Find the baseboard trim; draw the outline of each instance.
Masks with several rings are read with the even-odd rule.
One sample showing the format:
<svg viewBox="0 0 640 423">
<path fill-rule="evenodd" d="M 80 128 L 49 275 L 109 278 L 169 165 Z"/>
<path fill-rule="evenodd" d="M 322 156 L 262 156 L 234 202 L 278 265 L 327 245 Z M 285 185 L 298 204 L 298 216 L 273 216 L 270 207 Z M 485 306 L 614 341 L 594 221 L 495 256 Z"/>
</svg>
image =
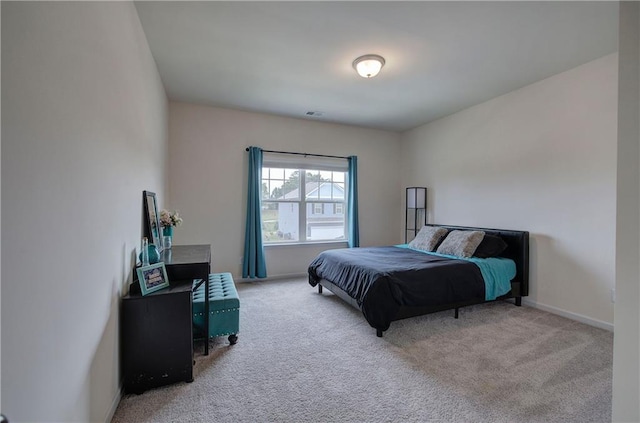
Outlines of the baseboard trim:
<svg viewBox="0 0 640 423">
<path fill-rule="evenodd" d="M 308 277 L 307 273 L 295 273 L 293 274 L 286 274 L 273 276 L 269 276 L 265 278 L 240 278 L 236 281 L 241 282 L 247 282 L 272 281 L 285 279 L 300 278 L 306 278 Z"/>
<path fill-rule="evenodd" d="M 524 305 L 525 305 L 567 318 L 599 328 L 614 332 L 614 325 L 610 323 L 595 319 L 576 313 L 571 312 L 555 307 L 535 302 L 524 297 L 522 301 Z"/>
<path fill-rule="evenodd" d="M 124 386 L 125 385 L 121 384 L 118 390 L 116 395 L 113 400 L 110 408 L 108 412 L 107 413 L 106 418 L 103 422 L 108 423 L 112 421 L 118 406 L 120 402 L 123 395 Z"/>
</svg>

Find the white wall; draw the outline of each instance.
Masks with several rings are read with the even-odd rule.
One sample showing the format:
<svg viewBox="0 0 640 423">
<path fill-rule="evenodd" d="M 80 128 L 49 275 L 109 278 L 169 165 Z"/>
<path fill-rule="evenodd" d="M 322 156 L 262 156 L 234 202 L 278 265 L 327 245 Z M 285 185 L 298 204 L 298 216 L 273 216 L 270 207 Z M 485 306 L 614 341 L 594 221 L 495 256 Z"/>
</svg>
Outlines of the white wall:
<svg viewBox="0 0 640 423">
<path fill-rule="evenodd" d="M 218 108 L 171 102 L 169 109 L 169 195 L 167 203 L 170 208 L 179 210 L 185 222 L 174 231 L 175 244 L 211 243 L 214 271 L 228 271 L 239 279 L 243 252 L 248 155 L 244 148 L 251 145 L 273 150 L 338 155 L 358 155 L 360 230 L 361 246 L 399 243 L 398 231 L 399 221 L 397 210 L 402 195 L 398 173 L 399 135 L 394 133 L 333 124 Z M 329 247 L 325 245 L 266 247 L 267 272 L 270 277 L 305 273 L 307 264 L 320 251 Z"/>
<path fill-rule="evenodd" d="M 2 346 L 1 339 L 2 339 L 1 334 L 1 276 L 0 279 L 0 412 L 2 409 L 2 399 L 1 390 L 2 392 L 1 385 L 2 377 L 1 364 L 2 360 L 1 359 L 1 349 L 2 351 L 1 344 Z M 0 276 L 1 274 L 1 265 L 2 259 L 0 254 Z M 0 214 L 0 236 L 1 234 L 1 212 Z M 2 9 L 0 6 L 0 23 L 1 21 L 1 13 Z M 1 133 L 0 135 L 0 152 L 1 150 Z M 1 105 L 0 107 L 0 123 L 1 121 Z M 1 44 L 1 30 L 0 31 L 0 46 Z M 1 185 L 1 171 L 0 172 L 0 187 Z M 0 55 L 0 69 L 1 67 L 1 53 Z M 0 210 L 1 208 L 1 195 L 0 197 Z M 0 250 L 1 248 L 1 241 L 0 243 Z M 1 23 L 0 28 L 1 29 Z M 1 169 L 1 163 L 0 168 Z M 0 85 L 1 87 L 1 82 Z M 1 240 L 1 235 L 0 238 Z"/>
<path fill-rule="evenodd" d="M 131 278 L 134 255 L 142 234 L 142 192 L 145 188 L 163 194 L 167 145 L 167 99 L 133 4 L 104 2 L 2 2 L 2 220 L 2 411 L 13 421 L 104 421 L 109 419 L 120 393 L 118 326 L 120 292 Z"/>
<path fill-rule="evenodd" d="M 610 290 L 614 287 L 615 267 L 617 65 L 617 53 L 602 58 L 404 133 L 401 140 L 401 158 L 404 186 L 428 186 L 428 210 L 431 222 L 438 223 L 524 230 L 530 231 L 530 295 L 527 300 L 549 310 L 587 319 L 592 323 L 611 329 L 613 320 L 613 305 L 610 300 Z"/>
<path fill-rule="evenodd" d="M 639 265 L 640 247 L 640 72 L 640 8 L 638 2 L 621 2 L 620 7 L 619 52 L 619 96 L 617 197 L 616 282 L 617 299 L 615 309 L 614 360 L 613 371 L 613 422 L 640 422 L 640 282 L 640 269 Z"/>
</svg>

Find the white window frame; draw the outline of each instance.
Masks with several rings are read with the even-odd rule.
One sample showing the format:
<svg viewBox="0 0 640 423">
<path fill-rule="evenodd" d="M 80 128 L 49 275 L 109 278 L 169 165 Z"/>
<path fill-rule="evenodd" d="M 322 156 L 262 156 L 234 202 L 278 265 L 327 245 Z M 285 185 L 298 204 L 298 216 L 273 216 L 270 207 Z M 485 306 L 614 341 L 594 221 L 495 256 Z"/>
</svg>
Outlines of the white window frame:
<svg viewBox="0 0 640 423">
<path fill-rule="evenodd" d="M 300 244 L 333 243 L 331 242 L 347 243 L 349 239 L 348 217 L 348 163 L 347 159 L 338 159 L 310 156 L 292 156 L 284 154 L 264 152 L 263 168 L 273 168 L 298 170 L 300 177 L 299 196 L 295 199 L 269 200 L 262 199 L 263 203 L 298 203 L 298 240 L 286 241 L 287 240 L 269 241 L 265 240 L 263 234 L 263 242 L 265 246 Z M 335 204 L 342 205 L 344 212 L 343 216 L 344 228 L 344 238 L 333 240 L 307 240 L 307 208 L 310 203 L 310 209 L 312 214 L 316 203 L 321 203 L 323 210 L 326 203 L 333 203 L 335 208 Z M 306 199 L 306 174 L 310 171 L 321 171 L 344 172 L 344 199 L 326 199 L 312 198 Z"/>
</svg>

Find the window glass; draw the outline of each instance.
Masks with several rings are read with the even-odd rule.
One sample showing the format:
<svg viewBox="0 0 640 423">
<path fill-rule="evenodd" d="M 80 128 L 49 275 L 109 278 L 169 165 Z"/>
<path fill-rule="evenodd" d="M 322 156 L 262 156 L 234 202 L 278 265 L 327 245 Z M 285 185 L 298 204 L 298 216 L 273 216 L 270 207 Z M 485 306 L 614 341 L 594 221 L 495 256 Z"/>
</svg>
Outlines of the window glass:
<svg viewBox="0 0 640 423">
<path fill-rule="evenodd" d="M 309 242 L 347 240 L 346 207 L 346 171 L 340 171 L 324 169 L 282 167 L 277 166 L 277 160 L 271 159 L 268 166 L 263 167 L 262 178 L 262 215 L 263 241 L 268 244 L 295 242 Z"/>
<path fill-rule="evenodd" d="M 298 230 L 299 232 L 299 207 L 298 203 L 288 202 L 289 203 L 279 202 L 263 202 L 262 209 L 262 223 L 263 241 L 267 243 L 273 243 L 299 241 Z"/>
</svg>

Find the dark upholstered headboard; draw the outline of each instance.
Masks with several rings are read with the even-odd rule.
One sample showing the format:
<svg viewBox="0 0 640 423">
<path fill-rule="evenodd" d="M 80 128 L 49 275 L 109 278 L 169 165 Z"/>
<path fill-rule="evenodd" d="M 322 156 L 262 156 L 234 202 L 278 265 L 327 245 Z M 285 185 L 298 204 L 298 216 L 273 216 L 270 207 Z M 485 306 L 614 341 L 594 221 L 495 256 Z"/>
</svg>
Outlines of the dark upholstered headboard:
<svg viewBox="0 0 640 423">
<path fill-rule="evenodd" d="M 512 259 L 516 264 L 516 275 L 512 282 L 521 282 L 520 292 L 522 296 L 527 296 L 529 288 L 529 232 L 523 231 L 496 229 L 445 225 L 433 224 L 426 224 L 429 226 L 443 227 L 449 230 L 476 230 L 483 231 L 488 234 L 500 236 L 506 242 L 508 246 L 501 256 Z"/>
</svg>

